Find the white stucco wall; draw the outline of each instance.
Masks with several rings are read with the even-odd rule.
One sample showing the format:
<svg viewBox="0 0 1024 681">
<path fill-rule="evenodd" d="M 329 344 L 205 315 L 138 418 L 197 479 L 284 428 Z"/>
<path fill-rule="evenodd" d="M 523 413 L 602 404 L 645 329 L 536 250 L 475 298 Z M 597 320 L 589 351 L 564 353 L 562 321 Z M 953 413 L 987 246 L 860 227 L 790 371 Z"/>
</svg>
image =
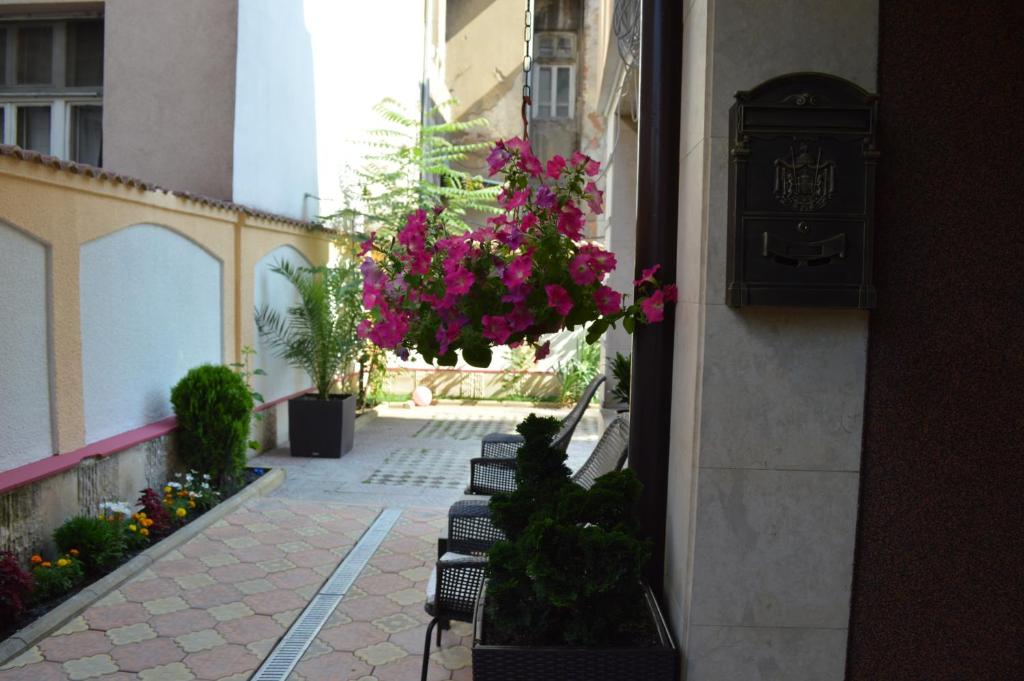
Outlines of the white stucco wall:
<svg viewBox="0 0 1024 681">
<path fill-rule="evenodd" d="M 80 271 L 83 384 L 86 442 L 92 442 L 156 421 L 171 414 L 170 391 L 189 369 L 203 363 L 222 362 L 222 263 L 193 242 L 165 227 L 138 224 L 81 246 Z"/>
<path fill-rule="evenodd" d="M 254 267 L 254 305 L 256 310 L 266 305 L 282 314 L 298 301 L 298 294 L 294 287 L 282 276 L 270 270 L 283 260 L 295 267 L 308 267 L 312 264 L 292 246 L 280 246 L 263 257 Z M 268 402 L 311 386 L 312 381 L 303 370 L 290 367 L 284 359 L 276 357 L 274 352 L 260 336 L 253 321 L 254 348 L 257 353 L 253 362 L 253 368 L 262 368 L 267 375 L 253 377 L 253 386 Z"/>
<path fill-rule="evenodd" d="M 297 218 L 313 217 L 303 214 L 304 194 L 317 194 L 317 144 L 312 47 L 303 12 L 303 1 L 239 0 L 237 42 L 233 185 L 233 198 L 237 202 Z"/>
<path fill-rule="evenodd" d="M 7 470 L 33 461 L 53 453 L 48 339 L 47 282 L 47 250 L 45 246 L 10 226 L 0 223 L 0 341 L 0 459 L 0 471 Z"/>
<path fill-rule="evenodd" d="M 236 75 L 233 192 L 234 201 L 295 217 L 311 219 L 341 209 L 339 181 L 347 167 L 362 166 L 367 130 L 383 126 L 372 107 L 388 96 L 418 112 L 423 64 L 423 4 L 421 0 L 382 0 L 371 3 L 339 2 L 335 0 L 239 0 Z M 386 40 L 380 29 L 386 26 Z"/>
</svg>

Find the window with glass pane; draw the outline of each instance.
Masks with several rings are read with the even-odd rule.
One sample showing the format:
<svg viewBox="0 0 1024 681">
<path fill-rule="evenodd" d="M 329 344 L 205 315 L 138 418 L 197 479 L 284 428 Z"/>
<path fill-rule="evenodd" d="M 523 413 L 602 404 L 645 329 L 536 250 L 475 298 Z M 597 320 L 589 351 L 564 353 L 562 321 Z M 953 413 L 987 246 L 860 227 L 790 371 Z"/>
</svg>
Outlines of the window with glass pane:
<svg viewBox="0 0 1024 681">
<path fill-rule="evenodd" d="M 555 52 L 554 37 L 549 35 L 542 35 L 537 37 L 537 58 L 548 58 L 553 57 Z"/>
<path fill-rule="evenodd" d="M 46 154 L 50 154 L 50 135 L 51 123 L 49 106 L 31 106 L 29 107 L 19 107 L 17 111 L 17 145 L 23 148 L 40 152 Z"/>
<path fill-rule="evenodd" d="M 90 165 L 101 166 L 102 140 L 102 107 L 91 105 L 79 105 L 71 107 L 71 117 L 70 160 Z"/>
<path fill-rule="evenodd" d="M 574 43 L 573 39 L 569 36 L 563 36 L 565 35 L 557 37 L 557 47 L 555 51 L 557 57 L 564 58 L 572 58 L 575 56 Z"/>
<path fill-rule="evenodd" d="M 0 105 L 0 143 L 4 142 L 6 129 L 5 128 L 5 118 L 6 110 Z"/>
<path fill-rule="evenodd" d="M 559 67 L 557 70 L 557 78 L 555 102 L 555 118 L 566 118 L 570 117 L 570 69 L 567 67 Z"/>
<path fill-rule="evenodd" d="M 540 67 L 538 74 L 537 101 L 537 116 L 540 118 L 550 118 L 552 110 L 552 67 Z"/>
<path fill-rule="evenodd" d="M 91 86 L 102 85 L 103 79 L 103 21 L 81 21 L 67 23 L 66 73 L 68 86 Z"/>
<path fill-rule="evenodd" d="M 53 79 L 53 28 L 49 26 L 36 26 L 34 27 L 19 27 L 16 32 L 17 46 L 16 52 L 17 64 L 17 84 L 32 85 L 51 84 Z"/>
</svg>

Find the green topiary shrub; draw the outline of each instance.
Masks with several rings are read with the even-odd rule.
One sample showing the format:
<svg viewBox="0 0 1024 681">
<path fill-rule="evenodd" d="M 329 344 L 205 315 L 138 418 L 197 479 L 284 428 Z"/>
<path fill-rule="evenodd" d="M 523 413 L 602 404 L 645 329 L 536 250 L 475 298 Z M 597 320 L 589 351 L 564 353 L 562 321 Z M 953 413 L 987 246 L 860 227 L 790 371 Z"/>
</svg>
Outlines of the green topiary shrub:
<svg viewBox="0 0 1024 681">
<path fill-rule="evenodd" d="M 632 471 L 613 472 L 600 477 L 588 491 L 571 481 L 565 463 L 565 453 L 550 446 L 558 422 L 531 416 L 517 428 L 525 440 L 518 454 L 517 489 L 512 494 L 496 495 L 491 502 L 493 524 L 504 531 L 509 540 L 496 543 L 489 552 L 487 606 L 488 643 L 508 645 L 643 645 L 656 639 L 646 612 L 641 582 L 643 568 L 650 555 L 650 543 L 640 538 L 635 506 L 643 487 Z"/>
<path fill-rule="evenodd" d="M 178 420 L 177 441 L 179 455 L 188 468 L 210 475 L 216 486 L 224 488 L 237 479 L 245 465 L 253 401 L 250 390 L 241 376 L 226 366 L 204 365 L 192 369 L 172 390 L 171 401 Z"/>
<path fill-rule="evenodd" d="M 126 549 L 126 541 L 121 522 L 85 516 L 76 516 L 67 521 L 55 530 L 53 537 L 61 553 L 76 556 L 82 562 L 87 573 L 94 575 L 100 574 L 114 567 L 124 556 Z"/>
</svg>

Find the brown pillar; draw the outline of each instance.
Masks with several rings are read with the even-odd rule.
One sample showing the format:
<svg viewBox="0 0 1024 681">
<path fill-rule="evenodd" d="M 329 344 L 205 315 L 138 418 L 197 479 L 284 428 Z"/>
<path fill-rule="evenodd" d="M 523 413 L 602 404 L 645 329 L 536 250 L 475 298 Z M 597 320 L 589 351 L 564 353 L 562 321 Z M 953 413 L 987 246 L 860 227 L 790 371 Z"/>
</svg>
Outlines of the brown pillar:
<svg viewBox="0 0 1024 681">
<path fill-rule="evenodd" d="M 659 280 L 663 283 L 674 283 L 676 279 L 676 245 L 680 127 L 682 3 L 677 0 L 643 0 L 641 40 L 636 245 L 636 273 L 660 263 Z M 645 488 L 640 508 L 643 531 L 655 544 L 646 579 L 660 598 L 664 579 L 665 530 L 671 408 L 674 313 L 668 308 L 663 323 L 638 327 L 633 340 L 630 421 L 629 467 L 636 472 Z"/>
</svg>

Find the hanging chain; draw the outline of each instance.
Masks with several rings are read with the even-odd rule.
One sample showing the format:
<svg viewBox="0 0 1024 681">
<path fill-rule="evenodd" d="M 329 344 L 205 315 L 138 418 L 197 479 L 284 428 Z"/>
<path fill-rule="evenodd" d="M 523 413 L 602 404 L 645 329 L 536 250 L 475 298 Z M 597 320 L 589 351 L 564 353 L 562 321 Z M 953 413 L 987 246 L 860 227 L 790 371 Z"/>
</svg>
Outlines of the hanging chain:
<svg viewBox="0 0 1024 681">
<path fill-rule="evenodd" d="M 522 68 L 523 72 L 523 82 L 521 114 L 522 118 L 524 139 L 528 139 L 529 135 L 528 126 L 529 121 L 528 108 L 532 106 L 531 73 L 533 64 L 532 49 L 533 28 L 532 21 L 531 0 L 526 0 L 526 7 L 524 21 L 524 38 L 525 48 Z"/>
</svg>

